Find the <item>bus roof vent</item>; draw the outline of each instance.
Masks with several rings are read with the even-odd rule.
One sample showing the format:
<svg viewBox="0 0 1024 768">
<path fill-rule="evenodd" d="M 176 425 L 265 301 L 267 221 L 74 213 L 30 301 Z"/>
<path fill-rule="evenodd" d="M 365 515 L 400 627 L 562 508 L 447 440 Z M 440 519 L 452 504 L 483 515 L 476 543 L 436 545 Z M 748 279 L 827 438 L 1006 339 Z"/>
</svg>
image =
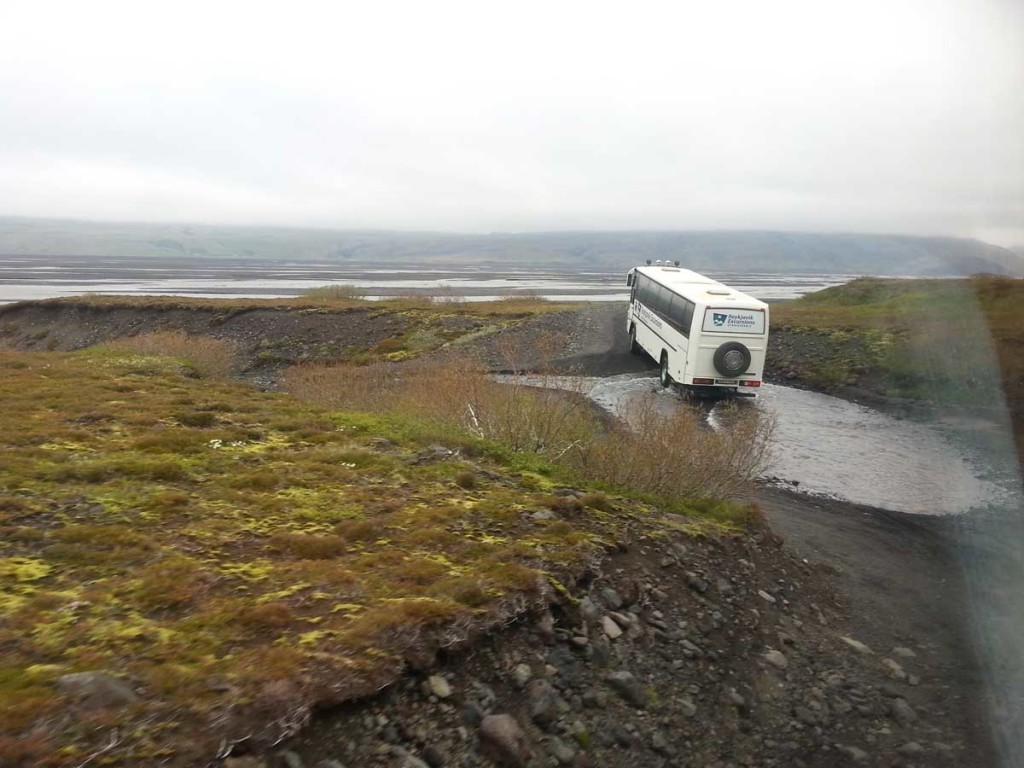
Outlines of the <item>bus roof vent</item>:
<svg viewBox="0 0 1024 768">
<path fill-rule="evenodd" d="M 712 288 L 707 290 L 708 294 L 720 296 L 727 296 L 731 293 L 729 290 L 721 288 Z"/>
</svg>

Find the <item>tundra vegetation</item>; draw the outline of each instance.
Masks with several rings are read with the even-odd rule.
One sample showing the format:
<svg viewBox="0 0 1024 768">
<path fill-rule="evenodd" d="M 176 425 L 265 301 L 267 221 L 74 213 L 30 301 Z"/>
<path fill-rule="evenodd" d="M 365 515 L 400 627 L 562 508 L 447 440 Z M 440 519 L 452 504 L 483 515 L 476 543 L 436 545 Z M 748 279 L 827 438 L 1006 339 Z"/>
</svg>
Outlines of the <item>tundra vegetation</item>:
<svg viewBox="0 0 1024 768">
<path fill-rule="evenodd" d="M 292 394 L 263 393 L 227 377 L 235 366 L 231 348 L 222 342 L 162 332 L 72 353 L 0 351 L 0 649 L 0 765 L 193 765 L 242 743 L 257 751 L 297 731 L 316 706 L 366 695 L 395 679 L 407 665 L 424 666 L 440 648 L 454 649 L 546 602 L 593 566 L 608 546 L 641 530 L 656 537 L 665 512 L 677 513 L 671 524 L 698 533 L 743 525 L 757 511 L 741 504 L 699 498 L 735 491 L 733 483 L 671 489 L 614 467 L 644 463 L 627 431 L 610 432 L 578 395 L 517 385 L 498 385 L 465 357 L 397 364 L 378 354 L 364 365 L 299 367 L 286 377 Z M 101 671 L 129 682 L 134 694 L 110 707 L 68 693 L 67 674 Z M 752 456 L 725 455 L 724 466 L 750 473 Z M 513 313 L 506 303 L 490 309 L 466 305 L 469 312 Z M 532 302 L 515 302 L 518 312 L 534 311 Z"/>
</svg>

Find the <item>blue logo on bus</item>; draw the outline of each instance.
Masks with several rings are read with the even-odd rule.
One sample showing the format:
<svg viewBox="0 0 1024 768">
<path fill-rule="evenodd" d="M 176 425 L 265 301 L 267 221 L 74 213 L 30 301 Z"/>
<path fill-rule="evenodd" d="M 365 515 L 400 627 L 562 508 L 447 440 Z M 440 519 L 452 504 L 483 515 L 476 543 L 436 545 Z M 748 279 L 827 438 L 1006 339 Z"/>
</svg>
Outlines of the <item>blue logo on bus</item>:
<svg viewBox="0 0 1024 768">
<path fill-rule="evenodd" d="M 724 326 L 729 315 L 725 314 L 713 313 L 713 322 L 714 326 L 719 327 Z"/>
</svg>

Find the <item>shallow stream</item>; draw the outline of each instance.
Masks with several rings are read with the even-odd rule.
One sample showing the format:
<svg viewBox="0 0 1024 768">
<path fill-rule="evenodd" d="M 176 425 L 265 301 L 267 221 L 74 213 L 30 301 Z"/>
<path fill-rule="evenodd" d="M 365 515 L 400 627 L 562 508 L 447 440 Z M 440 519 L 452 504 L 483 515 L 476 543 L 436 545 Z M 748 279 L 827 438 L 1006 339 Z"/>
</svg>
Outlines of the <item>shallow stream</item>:
<svg viewBox="0 0 1024 768">
<path fill-rule="evenodd" d="M 970 449 L 948 426 L 896 418 L 848 401 L 813 392 L 766 384 L 756 399 L 737 402 L 740 408 L 756 408 L 775 413 L 774 462 L 765 474 L 804 492 L 825 495 L 875 507 L 917 514 L 952 514 L 1010 502 L 1012 478 L 1002 478 L 993 469 L 993 461 L 978 450 Z M 548 385 L 582 386 L 597 405 L 620 417 L 636 399 L 653 394 L 661 409 L 700 408 L 712 428 L 724 429 L 723 404 L 691 404 L 674 391 L 663 390 L 649 373 L 596 378 L 545 380 Z"/>
</svg>

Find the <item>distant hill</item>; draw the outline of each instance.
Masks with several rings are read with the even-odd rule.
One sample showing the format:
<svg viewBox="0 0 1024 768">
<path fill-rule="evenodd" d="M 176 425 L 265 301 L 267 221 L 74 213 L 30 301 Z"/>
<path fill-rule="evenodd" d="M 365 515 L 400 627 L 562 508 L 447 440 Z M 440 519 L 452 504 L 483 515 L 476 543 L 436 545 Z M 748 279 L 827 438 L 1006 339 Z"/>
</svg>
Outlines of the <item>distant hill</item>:
<svg viewBox="0 0 1024 768">
<path fill-rule="evenodd" d="M 649 259 L 669 259 L 698 270 L 791 273 L 833 273 L 887 275 L 961 275 L 981 272 L 1024 276 L 1024 256 L 1002 247 L 967 239 L 882 235 L 793 233 L 761 231 L 497 233 L 484 235 L 327 230 L 171 224 L 131 224 L 0 217 L 0 254 L 98 257 L 241 258 L 388 265 L 471 264 L 517 266 L 624 268 Z"/>
</svg>

